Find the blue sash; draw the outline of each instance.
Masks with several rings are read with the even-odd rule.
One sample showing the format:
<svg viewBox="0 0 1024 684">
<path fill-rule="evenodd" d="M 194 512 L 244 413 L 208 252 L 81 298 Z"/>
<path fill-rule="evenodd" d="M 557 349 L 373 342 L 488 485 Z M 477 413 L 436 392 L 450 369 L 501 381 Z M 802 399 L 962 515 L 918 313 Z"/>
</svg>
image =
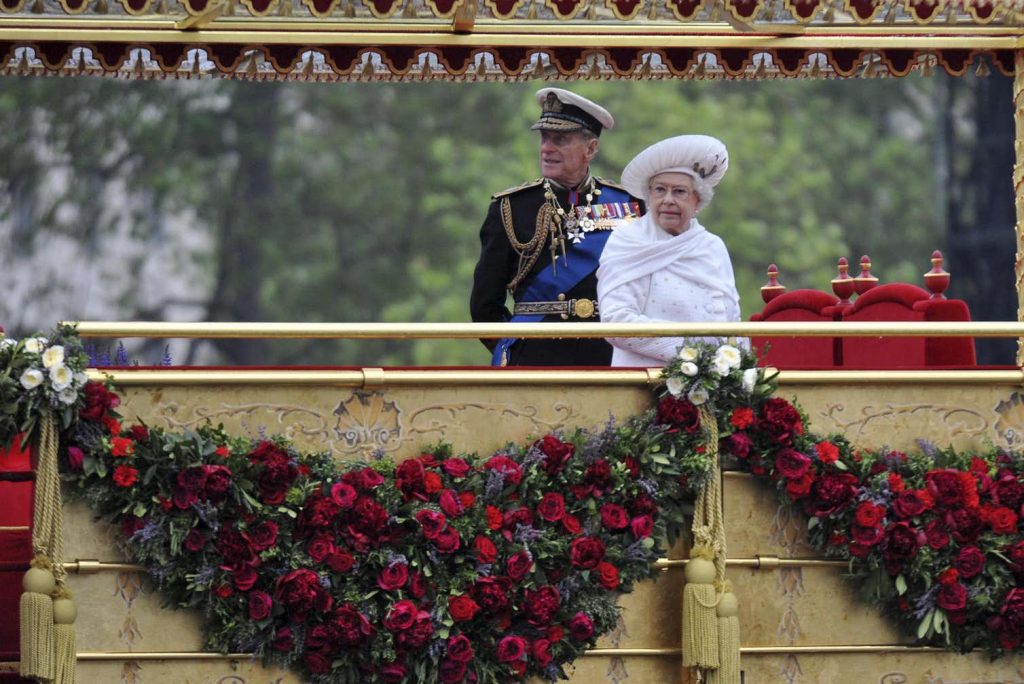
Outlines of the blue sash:
<svg viewBox="0 0 1024 684">
<path fill-rule="evenodd" d="M 567 265 L 564 258 L 557 263 L 557 273 L 551 268 L 544 268 L 530 282 L 521 295 L 521 302 L 555 301 L 559 294 L 570 290 L 598 268 L 601 254 L 611 233 L 610 229 L 587 232 L 585 239 L 578 243 L 567 245 Z M 612 187 L 602 186 L 598 204 L 628 203 L 632 201 L 630 196 L 625 192 Z M 506 366 L 508 352 L 518 338 L 502 338 L 497 344 L 492 355 L 492 366 Z M 521 314 L 512 316 L 509 322 L 518 323 L 541 322 L 545 314 Z"/>
</svg>

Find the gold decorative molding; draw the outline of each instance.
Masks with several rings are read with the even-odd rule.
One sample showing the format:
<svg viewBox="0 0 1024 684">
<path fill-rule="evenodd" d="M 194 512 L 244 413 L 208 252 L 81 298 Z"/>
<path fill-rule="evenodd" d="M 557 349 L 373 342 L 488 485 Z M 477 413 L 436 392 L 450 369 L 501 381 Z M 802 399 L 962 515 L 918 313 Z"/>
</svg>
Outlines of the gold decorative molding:
<svg viewBox="0 0 1024 684">
<path fill-rule="evenodd" d="M 1018 300 L 1018 321 L 1024 321 L 1024 49 L 1017 48 L 1014 54 L 1015 72 L 1013 84 L 1013 92 L 1015 135 L 1015 154 L 1016 162 L 1013 168 L 1013 183 L 1015 198 L 1016 223 L 1015 228 L 1016 243 L 1015 278 Z M 1024 335 L 1018 337 L 1017 365 L 1024 368 Z"/>
</svg>

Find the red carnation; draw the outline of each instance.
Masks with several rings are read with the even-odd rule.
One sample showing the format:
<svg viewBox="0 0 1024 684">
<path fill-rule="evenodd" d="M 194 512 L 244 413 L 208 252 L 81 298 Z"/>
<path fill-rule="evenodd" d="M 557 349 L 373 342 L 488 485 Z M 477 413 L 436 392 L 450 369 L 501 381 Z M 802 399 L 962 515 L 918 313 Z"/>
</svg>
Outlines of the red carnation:
<svg viewBox="0 0 1024 684">
<path fill-rule="evenodd" d="M 864 527 L 875 527 L 880 525 L 885 516 L 886 510 L 884 506 L 879 505 L 869 502 L 861 502 L 858 506 L 855 512 L 855 518 L 857 525 Z"/>
<path fill-rule="evenodd" d="M 656 422 L 663 425 L 668 425 L 673 432 L 681 429 L 690 434 L 694 434 L 700 429 L 701 421 L 699 409 L 687 399 L 681 399 L 668 395 L 661 399 L 657 409 Z"/>
<path fill-rule="evenodd" d="M 530 624 L 536 627 L 543 627 L 549 624 L 557 612 L 560 606 L 560 594 L 557 588 L 548 584 L 535 591 L 526 590 L 523 602 L 524 611 Z"/>
<path fill-rule="evenodd" d="M 815 444 L 815 450 L 820 462 L 828 464 L 835 463 L 838 459 L 840 454 L 839 449 L 836 445 L 828 441 L 823 441 Z"/>
<path fill-rule="evenodd" d="M 126 488 L 135 484 L 138 478 L 138 470 L 129 466 L 118 466 L 115 470 L 113 476 L 113 481 L 117 486 Z"/>
<path fill-rule="evenodd" d="M 115 457 L 126 457 L 134 454 L 134 443 L 131 438 L 113 437 L 111 440 L 111 455 Z"/>
<path fill-rule="evenodd" d="M 619 571 L 615 566 L 610 563 L 602 561 L 597 565 L 598 580 L 600 585 L 605 588 L 611 590 L 617 588 L 620 583 Z"/>
<path fill-rule="evenodd" d="M 751 407 L 742 406 L 733 410 L 730 417 L 730 424 L 738 430 L 743 430 L 750 426 L 754 421 L 754 413 Z"/>
<path fill-rule="evenodd" d="M 549 476 L 553 476 L 563 470 L 565 464 L 574 452 L 575 447 L 572 443 L 564 442 L 553 435 L 548 435 L 534 444 L 545 456 L 542 466 Z"/>
<path fill-rule="evenodd" d="M 776 398 L 770 398 L 763 403 L 760 410 L 760 417 L 758 421 L 758 428 L 775 443 L 787 446 L 791 444 L 794 436 L 798 436 L 803 434 L 802 420 L 798 411 L 786 399 Z"/>
</svg>

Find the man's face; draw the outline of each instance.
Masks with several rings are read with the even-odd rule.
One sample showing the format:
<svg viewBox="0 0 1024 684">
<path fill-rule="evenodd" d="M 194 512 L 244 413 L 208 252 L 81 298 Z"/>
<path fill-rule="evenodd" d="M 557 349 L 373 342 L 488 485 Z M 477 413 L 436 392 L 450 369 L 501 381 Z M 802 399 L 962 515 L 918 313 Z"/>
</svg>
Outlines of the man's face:
<svg viewBox="0 0 1024 684">
<path fill-rule="evenodd" d="M 541 172 L 544 177 L 570 188 L 578 184 L 585 177 L 590 164 L 598 149 L 598 139 L 588 138 L 578 131 L 566 132 L 541 130 L 540 153 Z"/>
<path fill-rule="evenodd" d="M 678 235 L 688 229 L 691 220 L 696 214 L 699 197 L 694 188 L 692 177 L 684 173 L 669 172 L 659 174 L 651 178 L 649 185 L 649 205 L 658 226 L 672 235 Z"/>
</svg>

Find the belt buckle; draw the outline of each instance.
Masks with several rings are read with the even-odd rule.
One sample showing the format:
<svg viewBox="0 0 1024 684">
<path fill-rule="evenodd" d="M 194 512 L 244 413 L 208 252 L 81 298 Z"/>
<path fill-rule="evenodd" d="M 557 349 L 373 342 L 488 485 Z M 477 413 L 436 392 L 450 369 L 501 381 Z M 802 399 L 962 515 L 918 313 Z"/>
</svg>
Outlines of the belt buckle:
<svg viewBox="0 0 1024 684">
<path fill-rule="evenodd" d="M 585 298 L 573 300 L 573 313 L 577 318 L 584 319 L 588 319 L 594 316 L 596 311 L 595 301 Z"/>
</svg>

